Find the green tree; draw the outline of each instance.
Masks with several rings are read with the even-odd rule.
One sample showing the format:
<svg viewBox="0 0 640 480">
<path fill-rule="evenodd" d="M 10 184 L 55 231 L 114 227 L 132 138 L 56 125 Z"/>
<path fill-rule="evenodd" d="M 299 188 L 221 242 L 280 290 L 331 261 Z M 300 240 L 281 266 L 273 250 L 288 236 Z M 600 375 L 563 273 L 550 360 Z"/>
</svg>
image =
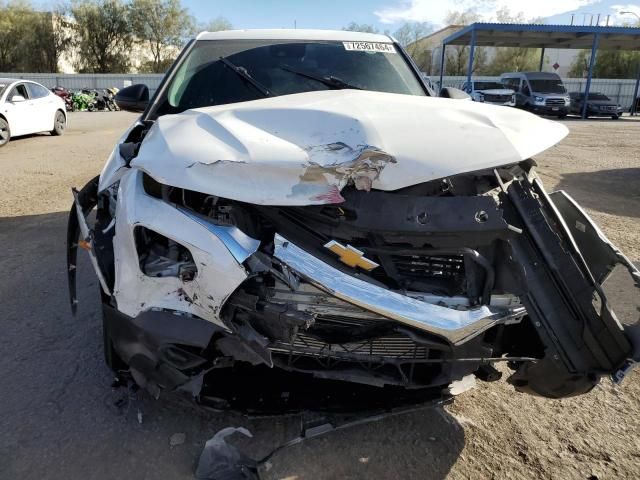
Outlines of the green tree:
<svg viewBox="0 0 640 480">
<path fill-rule="evenodd" d="M 141 42 L 151 53 L 152 59 L 144 69 L 153 72 L 163 73 L 170 66 L 178 52 L 193 29 L 193 21 L 187 10 L 181 6 L 180 0 L 132 0 L 130 7 L 130 21 L 136 40 Z"/>
<path fill-rule="evenodd" d="M 600 50 L 597 54 L 593 72 L 594 78 L 635 78 L 638 74 L 640 67 L 640 52 L 614 50 L 616 51 Z M 587 76 L 590 56 L 590 50 L 581 50 L 576 57 L 570 68 L 569 76 L 580 78 Z"/>
<path fill-rule="evenodd" d="M 392 34 L 400 44 L 404 47 L 407 52 L 413 59 L 421 71 L 429 71 L 431 63 L 431 51 L 420 47 L 419 40 L 429 34 L 433 31 L 433 26 L 426 22 L 407 22 Z"/>
<path fill-rule="evenodd" d="M 121 0 L 75 0 L 72 5 L 71 10 L 74 20 L 74 29 L 79 57 L 77 68 L 82 72 L 99 73 L 122 73 L 127 71 L 129 67 L 129 53 L 133 39 L 129 16 L 130 7 Z"/>
<path fill-rule="evenodd" d="M 61 54 L 69 45 L 70 35 L 62 33 L 57 22 L 54 12 L 43 12 L 35 11 L 30 3 L 24 0 L 16 0 L 6 3 L 0 1 L 0 71 L 27 72 L 53 72 L 57 71 L 58 60 Z"/>
</svg>

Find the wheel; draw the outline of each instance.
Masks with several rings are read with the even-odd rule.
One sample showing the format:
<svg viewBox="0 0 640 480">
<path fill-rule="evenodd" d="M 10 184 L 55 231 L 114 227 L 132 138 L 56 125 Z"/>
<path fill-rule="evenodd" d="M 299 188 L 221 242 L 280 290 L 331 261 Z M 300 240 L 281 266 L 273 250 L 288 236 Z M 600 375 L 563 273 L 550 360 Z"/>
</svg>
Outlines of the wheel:
<svg viewBox="0 0 640 480">
<path fill-rule="evenodd" d="M 614 120 L 618 120 L 620 116 L 618 115 L 613 115 L 610 117 Z"/>
<path fill-rule="evenodd" d="M 0 117 L 0 147 L 1 147 L 5 145 L 9 142 L 11 136 L 10 129 L 8 123 L 4 118 Z"/>
<path fill-rule="evenodd" d="M 62 111 L 58 110 L 55 115 L 54 120 L 54 129 L 50 133 L 55 136 L 59 136 L 63 134 L 66 126 L 66 116 Z"/>
<path fill-rule="evenodd" d="M 563 119 L 568 115 L 566 114 L 560 114 L 559 116 L 558 114 L 558 119 Z"/>
</svg>

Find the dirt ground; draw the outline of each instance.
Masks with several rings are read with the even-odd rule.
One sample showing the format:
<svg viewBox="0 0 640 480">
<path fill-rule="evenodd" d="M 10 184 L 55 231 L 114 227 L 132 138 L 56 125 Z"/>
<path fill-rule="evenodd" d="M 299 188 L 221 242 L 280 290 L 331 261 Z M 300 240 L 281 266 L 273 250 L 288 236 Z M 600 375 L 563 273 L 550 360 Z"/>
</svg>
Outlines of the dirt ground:
<svg viewBox="0 0 640 480">
<path fill-rule="evenodd" d="M 80 306 L 77 318 L 70 315 L 67 297 L 64 247 L 67 212 L 71 201 L 70 186 L 81 186 L 100 171 L 117 138 L 135 117 L 130 113 L 71 113 L 69 130 L 62 138 L 39 135 L 15 140 L 0 150 L 0 290 L 0 353 L 0 479 L 190 479 L 204 442 L 224 426 L 244 426 L 254 433 L 254 439 L 238 441 L 251 456 L 259 457 L 297 434 L 297 417 L 252 419 L 226 414 L 211 414 L 187 405 L 170 395 L 157 401 L 147 397 L 119 408 L 115 404 L 125 393 L 110 388 L 112 378 L 102 359 L 98 287 L 87 263 L 79 266 Z M 600 479 L 640 479 L 640 371 L 634 371 L 618 389 L 606 381 L 586 396 L 556 402 L 518 394 L 504 382 L 481 384 L 446 408 L 432 408 L 332 433 L 284 450 L 272 458 L 262 474 L 267 479 L 395 478 L 412 479 Z M 640 121 L 628 118 L 619 120 L 565 121 L 572 132 L 562 143 L 536 158 L 548 191 L 562 187 L 574 196 L 633 261 L 640 260 Z M 185 433 L 185 442 L 171 447 L 170 439 L 174 433 Z M 142 424 L 137 421 L 138 406 L 143 413 Z"/>
</svg>

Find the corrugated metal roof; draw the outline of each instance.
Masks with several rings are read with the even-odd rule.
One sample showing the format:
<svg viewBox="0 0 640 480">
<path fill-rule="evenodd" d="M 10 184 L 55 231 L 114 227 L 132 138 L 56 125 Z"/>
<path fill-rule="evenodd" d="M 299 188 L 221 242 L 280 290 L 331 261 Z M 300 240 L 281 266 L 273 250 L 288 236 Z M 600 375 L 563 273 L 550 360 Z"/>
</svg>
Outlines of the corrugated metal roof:
<svg viewBox="0 0 640 480">
<path fill-rule="evenodd" d="M 523 24 L 493 23 L 474 23 L 463 28 L 444 39 L 443 43 L 447 45 L 467 45 L 471 43 L 472 36 L 475 36 L 475 45 L 480 46 L 546 48 L 559 48 L 580 49 L 591 48 L 596 34 L 599 36 L 599 49 L 630 50 L 640 50 L 640 28 L 623 26 L 589 26 L 567 25 Z"/>
</svg>

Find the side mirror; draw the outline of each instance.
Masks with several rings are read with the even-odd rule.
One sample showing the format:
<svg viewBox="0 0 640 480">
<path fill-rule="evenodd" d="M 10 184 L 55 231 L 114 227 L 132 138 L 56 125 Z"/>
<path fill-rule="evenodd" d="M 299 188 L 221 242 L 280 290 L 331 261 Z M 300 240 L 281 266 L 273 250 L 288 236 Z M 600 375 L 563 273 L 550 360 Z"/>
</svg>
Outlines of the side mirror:
<svg viewBox="0 0 640 480">
<path fill-rule="evenodd" d="M 119 91 L 115 97 L 115 101 L 119 108 L 122 110 L 134 112 L 144 112 L 149 104 L 149 90 L 147 86 L 143 84 L 135 84 Z"/>
<path fill-rule="evenodd" d="M 443 98 L 447 98 L 463 100 L 466 99 L 471 99 L 471 96 L 465 92 L 459 89 L 451 87 L 443 87 L 440 91 L 439 96 Z"/>
<path fill-rule="evenodd" d="M 26 99 L 21 95 L 15 95 L 11 97 L 10 102 L 15 103 L 24 102 Z"/>
</svg>

